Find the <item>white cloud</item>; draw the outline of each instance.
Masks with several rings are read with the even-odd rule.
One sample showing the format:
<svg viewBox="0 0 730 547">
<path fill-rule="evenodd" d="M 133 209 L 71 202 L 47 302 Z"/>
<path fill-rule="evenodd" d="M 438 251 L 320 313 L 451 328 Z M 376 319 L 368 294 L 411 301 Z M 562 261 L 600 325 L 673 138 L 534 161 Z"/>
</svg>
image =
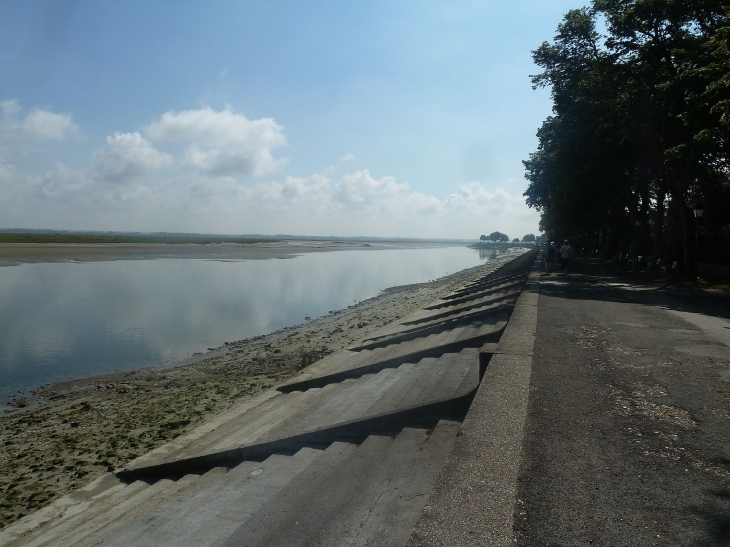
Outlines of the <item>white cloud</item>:
<svg viewBox="0 0 730 547">
<path fill-rule="evenodd" d="M 476 214 L 507 215 L 516 215 L 523 214 L 526 209 L 524 198 L 521 194 L 511 194 L 502 188 L 498 188 L 490 192 L 480 182 L 472 182 L 460 186 L 456 192 L 451 194 L 444 200 L 443 205 L 446 210 L 469 212 Z"/>
<path fill-rule="evenodd" d="M 345 162 L 352 161 L 356 158 L 355 157 L 351 152 L 340 158 L 340 161 Z"/>
<path fill-rule="evenodd" d="M 287 178 L 284 183 L 273 182 L 256 185 L 238 207 L 243 207 L 262 224 L 268 225 L 268 230 L 250 228 L 251 232 L 327 234 L 458 238 L 477 237 L 487 229 L 503 231 L 517 238 L 536 229 L 539 215 L 526 207 L 523 197 L 500 188 L 491 191 L 478 181 L 461 185 L 452 193 L 444 198 L 419 192 L 391 177 L 375 178 L 367 169 L 347 174 L 337 180 L 331 180 L 321 175 L 304 178 Z"/>
<path fill-rule="evenodd" d="M 304 177 L 288 177 L 282 182 L 273 181 L 249 187 L 226 184 L 216 185 L 211 179 L 206 187 L 206 206 L 215 211 L 221 223 L 227 218 L 237 218 L 244 225 L 236 230 L 228 227 L 228 231 L 267 233 L 294 233 L 316 235 L 360 235 L 430 237 L 476 237 L 489 227 L 519 237 L 536 229 L 539 215 L 527 208 L 521 195 L 512 194 L 500 188 L 490 191 L 478 182 L 461 185 L 450 195 L 440 198 L 413 190 L 408 184 L 396 182 L 392 177 L 374 178 L 367 169 L 347 174 L 335 181 L 321 174 Z"/>
<path fill-rule="evenodd" d="M 539 216 L 525 206 L 522 196 L 500 189 L 490 190 L 477 182 L 461 185 L 444 198 L 419 192 L 391 177 L 374 178 L 368 170 L 352 172 L 336 179 L 320 174 L 242 186 L 234 177 L 214 177 L 202 174 L 165 178 L 141 175 L 168 164 L 170 158 L 157 151 L 138 134 L 116 134 L 95 154 L 93 167 L 85 170 L 72 170 L 60 164 L 43 176 L 24 175 L 12 166 L 0 166 L 0 186 L 3 190 L 0 213 L 8 225 L 34 227 L 127 230 L 171 230 L 230 233 L 293 233 L 315 235 L 358 235 L 457 238 L 474 237 L 497 230 L 517 238 L 536 230 Z M 131 180 L 136 184 L 104 184 L 110 180 Z"/>
<path fill-rule="evenodd" d="M 271 151 L 287 143 L 281 127 L 269 118 L 251 120 L 228 109 L 220 111 L 204 108 L 176 113 L 170 111 L 140 132 L 114 133 L 93 153 L 87 166 L 74 169 L 59 163 L 43 174 L 26 174 L 13 165 L 0 162 L 0 217 L 6 226 L 84 229 L 133 230 L 170 230 L 229 233 L 293 233 L 315 235 L 355 235 L 463 238 L 498 230 L 516 238 L 536 230 L 539 216 L 525 205 L 520 189 L 507 180 L 502 188 L 490 189 L 478 181 L 457 186 L 446 197 L 424 193 L 390 176 L 375 177 L 367 168 L 336 176 L 334 167 L 324 167 L 321 173 L 305 177 L 291 177 L 242 185 L 242 175 L 260 175 L 276 168 L 283 160 L 276 159 Z M 0 102 L 0 137 L 15 139 L 0 139 L 0 152 L 20 136 L 30 139 L 59 139 L 78 130 L 71 117 L 36 108 L 25 113 L 16 100 Z M 176 149 L 164 151 L 157 148 L 164 143 Z M 354 156 L 349 154 L 339 159 L 349 162 Z"/>
<path fill-rule="evenodd" d="M 167 142 L 188 144 L 184 152 L 183 162 L 206 173 L 217 176 L 248 175 L 260 175 L 271 172 L 286 161 L 273 158 L 272 149 L 288 144 L 281 128 L 271 117 L 252 121 L 240 114 L 236 114 L 227 108 L 219 112 L 207 107 L 197 110 L 189 110 L 176 113 L 171 111 L 163 114 L 160 120 L 149 125 L 144 134 L 151 140 L 157 142 Z"/>
<path fill-rule="evenodd" d="M 13 116 L 19 113 L 21 109 L 19 104 L 17 100 L 8 100 L 0 102 L 0 108 L 2 111 L 4 117 L 8 117 Z"/>
<path fill-rule="evenodd" d="M 71 134 L 76 133 L 78 129 L 77 125 L 72 121 L 71 115 L 59 114 L 45 110 L 37 109 L 33 109 L 22 122 L 21 129 L 24 134 L 34 139 L 43 140 L 49 139 L 60 140 Z"/>
<path fill-rule="evenodd" d="M 151 171 L 169 165 L 172 160 L 171 156 L 160 151 L 138 133 L 117 133 L 112 136 L 108 136 L 105 146 L 95 152 L 92 157 L 92 173 L 102 181 L 114 183 L 125 183 L 142 178 Z"/>
<path fill-rule="evenodd" d="M 24 118 L 22 114 L 22 109 L 17 100 L 8 100 L 0 103 L 0 109 L 2 113 L 2 119 L 0 123 L 0 130 L 8 137 L 14 139 L 45 140 L 61 140 L 78 132 L 78 126 L 74 123 L 71 114 L 60 114 L 34 107 Z"/>
<path fill-rule="evenodd" d="M 378 180 L 372 177 L 367 169 L 349 174 L 344 175 L 339 182 L 335 184 L 335 195 L 338 200 L 350 204 L 357 204 L 359 205 L 393 199 L 398 196 L 402 196 L 409 191 L 407 184 L 398 184 L 393 177 L 384 177 Z"/>
</svg>

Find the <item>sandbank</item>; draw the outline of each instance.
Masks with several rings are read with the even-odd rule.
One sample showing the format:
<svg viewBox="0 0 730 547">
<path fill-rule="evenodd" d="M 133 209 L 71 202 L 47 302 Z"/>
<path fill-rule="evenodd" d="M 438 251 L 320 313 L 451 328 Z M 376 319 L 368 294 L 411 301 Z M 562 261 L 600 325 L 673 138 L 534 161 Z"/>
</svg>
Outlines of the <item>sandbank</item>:
<svg viewBox="0 0 730 547">
<path fill-rule="evenodd" d="M 316 252 L 326 252 L 348 250 L 375 250 L 423 248 L 464 245 L 453 243 L 394 242 L 326 241 L 285 240 L 250 244 L 223 243 L 219 244 L 164 244 L 160 243 L 138 244 L 119 243 L 101 244 L 67 243 L 0 243 L 0 266 L 12 266 L 27 263 L 87 262 L 129 260 L 143 260 L 168 258 L 183 259 L 232 260 L 259 260 L 292 258 L 298 255 Z"/>
</svg>

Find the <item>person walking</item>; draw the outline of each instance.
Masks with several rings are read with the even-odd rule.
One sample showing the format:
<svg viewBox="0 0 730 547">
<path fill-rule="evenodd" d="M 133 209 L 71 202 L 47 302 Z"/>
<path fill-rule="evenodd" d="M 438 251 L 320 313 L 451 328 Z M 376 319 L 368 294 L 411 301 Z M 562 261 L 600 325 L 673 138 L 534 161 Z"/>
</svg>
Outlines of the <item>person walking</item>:
<svg viewBox="0 0 730 547">
<path fill-rule="evenodd" d="M 573 251 L 569 244 L 568 240 L 566 238 L 563 245 L 560 249 L 560 258 L 561 268 L 563 272 L 567 272 L 568 270 L 570 256 L 571 256 Z"/>
<path fill-rule="evenodd" d="M 551 274 L 552 265 L 555 255 L 555 248 L 552 241 L 549 241 L 545 246 L 544 252 L 545 268 L 548 276 Z"/>
</svg>

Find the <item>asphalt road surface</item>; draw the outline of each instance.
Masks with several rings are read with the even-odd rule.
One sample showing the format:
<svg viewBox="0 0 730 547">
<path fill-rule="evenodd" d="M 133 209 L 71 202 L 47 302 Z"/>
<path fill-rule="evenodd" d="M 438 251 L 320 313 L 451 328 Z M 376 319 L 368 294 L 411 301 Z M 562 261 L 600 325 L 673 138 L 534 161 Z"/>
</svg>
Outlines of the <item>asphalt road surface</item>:
<svg viewBox="0 0 730 547">
<path fill-rule="evenodd" d="M 541 276 L 537 328 L 525 442 L 514 525 L 518 546 L 557 546 L 592 545 L 611 546 L 690 545 L 705 546 L 730 545 L 730 300 L 726 296 L 701 294 L 696 291 L 645 283 L 639 279 L 598 270 L 582 261 L 568 275 Z"/>
</svg>

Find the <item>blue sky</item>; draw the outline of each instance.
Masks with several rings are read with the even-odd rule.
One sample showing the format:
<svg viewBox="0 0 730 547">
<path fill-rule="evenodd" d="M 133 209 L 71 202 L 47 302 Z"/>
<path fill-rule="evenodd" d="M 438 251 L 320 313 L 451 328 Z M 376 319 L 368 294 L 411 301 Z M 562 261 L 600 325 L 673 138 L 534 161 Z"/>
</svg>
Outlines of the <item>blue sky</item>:
<svg viewBox="0 0 730 547">
<path fill-rule="evenodd" d="M 299 1 L 231 2 L 75 2 L 52 0 L 4 3 L 0 29 L 0 227 L 439 237 L 475 237 L 498 229 L 515 238 L 537 230 L 538 215 L 524 206 L 523 161 L 536 145 L 535 131 L 551 110 L 548 92 L 531 90 L 529 75 L 536 71 L 529 52 L 552 37 L 565 11 L 581 5 L 566 1 L 398 2 Z"/>
</svg>

